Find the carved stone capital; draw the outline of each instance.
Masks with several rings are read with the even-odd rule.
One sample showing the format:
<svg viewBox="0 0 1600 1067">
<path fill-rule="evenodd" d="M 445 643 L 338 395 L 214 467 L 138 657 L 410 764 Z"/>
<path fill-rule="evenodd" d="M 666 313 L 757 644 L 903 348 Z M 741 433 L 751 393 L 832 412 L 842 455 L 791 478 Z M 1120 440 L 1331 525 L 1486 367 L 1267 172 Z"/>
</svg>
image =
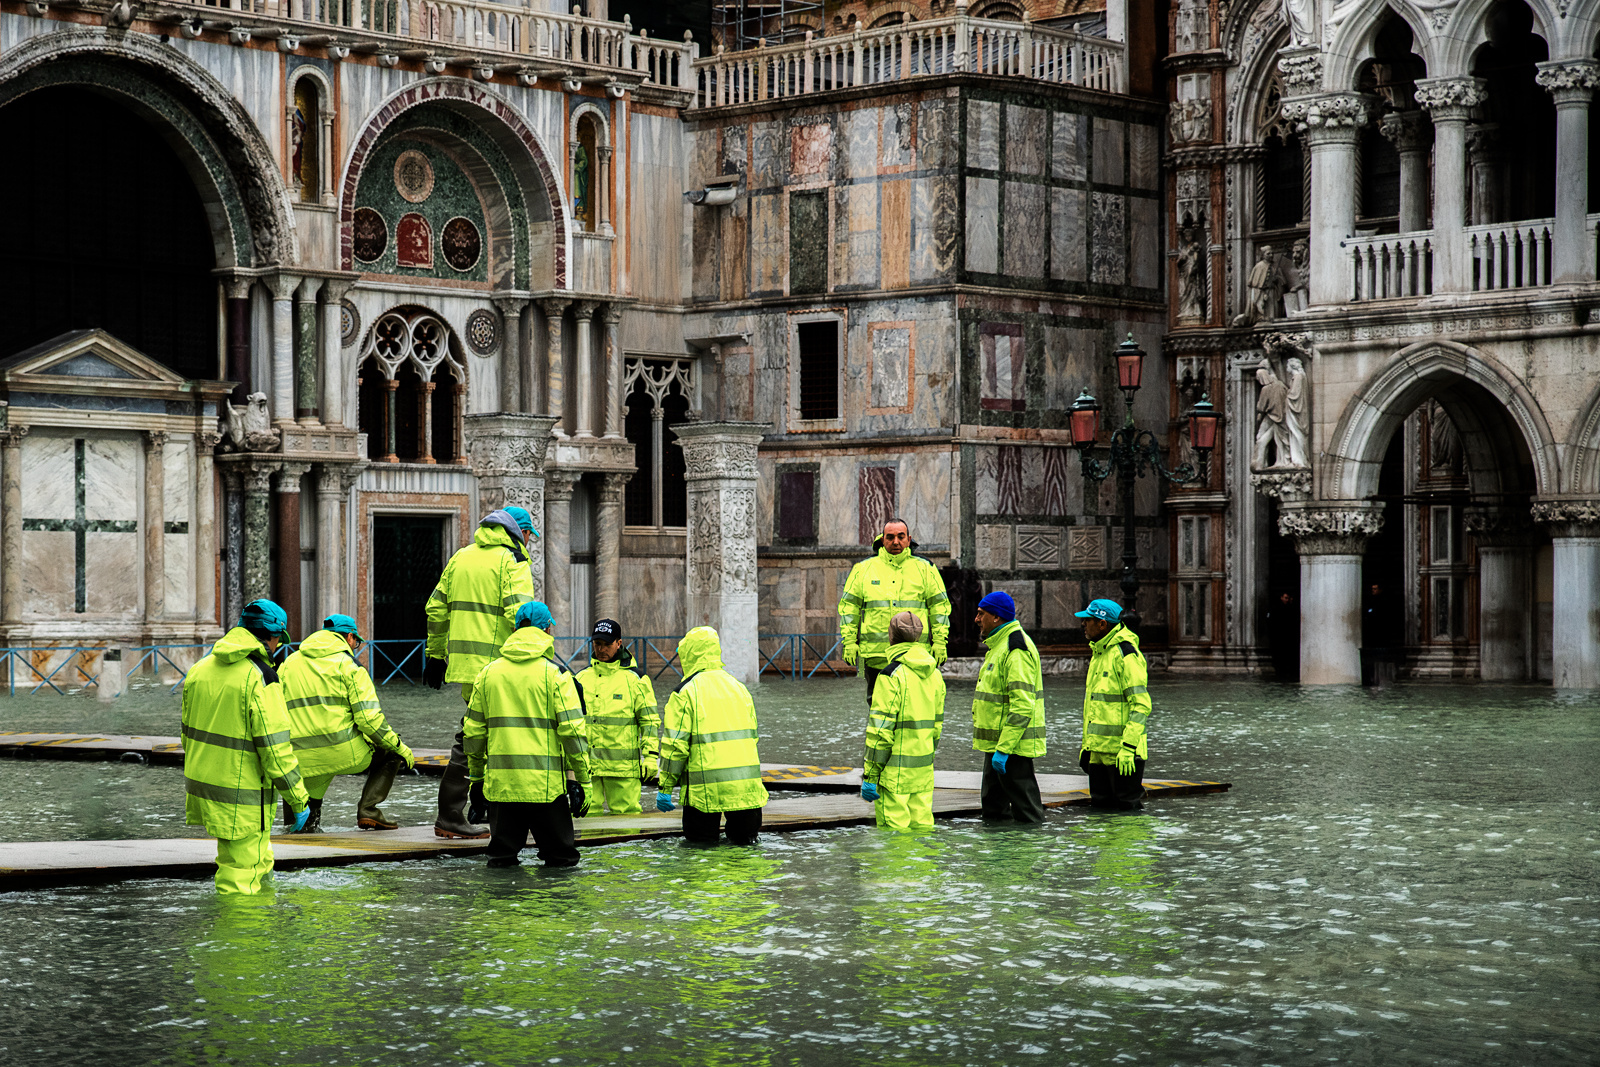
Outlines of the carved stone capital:
<svg viewBox="0 0 1600 1067">
<path fill-rule="evenodd" d="M 1535 77 L 1536 83 L 1551 93 L 1557 106 L 1582 104 L 1591 100 L 1595 87 L 1600 86 L 1600 62 L 1593 59 L 1582 59 L 1545 62 L 1539 63 Z"/>
<path fill-rule="evenodd" d="M 247 299 L 255 282 L 255 278 L 251 276 L 233 275 L 226 275 L 222 279 L 226 294 L 229 299 Z"/>
<path fill-rule="evenodd" d="M 1416 100 L 1419 106 L 1430 115 L 1434 122 L 1445 121 L 1465 121 L 1473 108 L 1480 106 L 1487 98 L 1487 84 L 1485 79 L 1473 77 L 1421 79 L 1416 82 Z"/>
<path fill-rule="evenodd" d="M 265 276 L 261 279 L 268 287 L 275 302 L 291 300 L 302 281 L 301 276 L 279 272 Z"/>
<path fill-rule="evenodd" d="M 600 307 L 602 302 L 593 300 L 580 300 L 575 303 L 574 312 L 576 318 L 580 321 L 592 318 L 596 310 Z"/>
<path fill-rule="evenodd" d="M 358 278 L 327 278 L 322 281 L 320 289 L 322 301 L 327 304 L 337 304 L 350 292 Z"/>
<path fill-rule="evenodd" d="M 1284 101 L 1283 111 L 1306 136 L 1309 144 L 1330 143 L 1354 143 L 1361 129 L 1367 122 L 1374 101 L 1364 94 L 1346 93 L 1333 93 Z"/>
<path fill-rule="evenodd" d="M 609 327 L 614 327 L 620 324 L 624 309 L 622 305 L 615 303 L 605 303 L 601 313 L 603 322 Z"/>
<path fill-rule="evenodd" d="M 300 462 L 283 462 L 279 467 L 275 483 L 277 493 L 300 493 L 300 478 L 311 470 L 312 464 Z"/>
<path fill-rule="evenodd" d="M 547 502 L 559 502 L 570 501 L 576 484 L 583 476 L 583 472 L 569 469 L 546 470 L 545 485 Z"/>
<path fill-rule="evenodd" d="M 222 434 L 208 430 L 197 434 L 197 444 L 202 454 L 212 453 L 223 440 Z"/>
<path fill-rule="evenodd" d="M 630 473 L 618 473 L 607 473 L 602 477 L 599 497 L 599 502 L 603 505 L 621 505 L 624 500 L 626 486 L 634 475 Z"/>
<path fill-rule="evenodd" d="M 1490 505 L 1472 505 L 1463 509 L 1463 525 L 1465 530 L 1476 538 L 1481 547 L 1510 547 L 1530 544 L 1534 530 L 1533 521 L 1528 511 L 1518 508 Z"/>
<path fill-rule="evenodd" d="M 687 481 L 693 490 L 695 483 L 722 480 L 747 480 L 753 482 L 757 476 L 756 451 L 762 437 L 770 425 L 762 423 L 691 423 L 674 427 L 684 454 Z"/>
<path fill-rule="evenodd" d="M 1252 473 L 1250 477 L 1252 484 L 1261 495 L 1287 503 L 1309 500 L 1313 486 L 1312 471 L 1308 468 L 1285 468 Z"/>
<path fill-rule="evenodd" d="M 1288 47 L 1279 50 L 1277 63 L 1278 71 L 1283 83 L 1285 97 L 1311 96 L 1321 88 L 1322 74 L 1322 57 L 1317 45 Z"/>
<path fill-rule="evenodd" d="M 1530 512 L 1534 522 L 1550 526 L 1552 537 L 1583 537 L 1600 536 L 1600 499 L 1579 498 L 1535 501 L 1531 507 Z"/>
<path fill-rule="evenodd" d="M 4 429 L 3 441 L 4 447 L 15 449 L 20 447 L 23 438 L 27 436 L 30 431 L 30 427 L 26 425 L 7 424 Z"/>
<path fill-rule="evenodd" d="M 491 296 L 492 303 L 506 319 L 516 319 L 531 302 L 529 298 L 507 294 L 495 294 Z"/>
<path fill-rule="evenodd" d="M 282 464 L 268 460 L 251 460 L 240 463 L 230 463 L 226 469 L 238 476 L 240 489 L 247 494 L 265 494 L 270 491 L 272 478 Z"/>
<path fill-rule="evenodd" d="M 552 428 L 557 420 L 550 415 L 507 414 L 470 414 L 463 419 L 467 454 L 475 475 L 480 478 L 502 476 L 524 476 L 543 477 Z"/>
<path fill-rule="evenodd" d="M 1427 150 L 1433 139 L 1433 129 L 1425 114 L 1419 110 L 1390 112 L 1380 120 L 1380 133 L 1394 145 L 1397 151 L 1402 154 Z"/>
<path fill-rule="evenodd" d="M 144 445 L 145 451 L 153 453 L 160 453 L 166 445 L 169 435 L 166 431 L 154 430 L 144 432 Z"/>
<path fill-rule="evenodd" d="M 1367 539 L 1378 532 L 1383 525 L 1382 504 L 1361 501 L 1341 502 L 1308 502 L 1287 504 L 1280 508 L 1278 524 L 1280 534 L 1295 538 L 1299 555 L 1359 555 L 1363 553 Z"/>
</svg>

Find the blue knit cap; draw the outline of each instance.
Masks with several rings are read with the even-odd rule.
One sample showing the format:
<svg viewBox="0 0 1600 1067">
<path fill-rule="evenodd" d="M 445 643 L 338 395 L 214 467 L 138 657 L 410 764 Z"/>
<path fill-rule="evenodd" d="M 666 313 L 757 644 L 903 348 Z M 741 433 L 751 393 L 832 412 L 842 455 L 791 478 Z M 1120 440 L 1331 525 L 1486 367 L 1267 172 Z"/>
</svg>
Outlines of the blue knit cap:
<svg viewBox="0 0 1600 1067">
<path fill-rule="evenodd" d="M 1014 621 L 1016 613 L 1016 607 L 1013 598 L 1008 594 L 1002 591 L 994 591 L 985 596 L 979 603 L 979 608 L 1006 622 Z"/>
<path fill-rule="evenodd" d="M 518 610 L 515 616 L 515 627 L 520 628 L 530 626 L 541 630 L 546 629 L 553 624 L 553 617 L 547 605 L 539 601 L 532 601 L 522 605 Z"/>
</svg>

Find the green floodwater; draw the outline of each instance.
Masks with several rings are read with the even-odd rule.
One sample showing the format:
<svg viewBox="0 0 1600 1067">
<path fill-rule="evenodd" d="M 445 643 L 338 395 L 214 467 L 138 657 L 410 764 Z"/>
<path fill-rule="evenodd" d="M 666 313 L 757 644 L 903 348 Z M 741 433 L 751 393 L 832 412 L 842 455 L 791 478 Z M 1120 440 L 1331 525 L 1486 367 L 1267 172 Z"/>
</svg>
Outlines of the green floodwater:
<svg viewBox="0 0 1600 1067">
<path fill-rule="evenodd" d="M 993 829 L 961 819 L 924 836 L 893 837 L 868 828 L 765 835 L 756 849 L 694 849 L 671 840 L 587 849 L 577 870 L 489 872 L 474 858 L 281 873 L 271 896 L 222 902 L 205 882 L 162 880 L 0 895 L 0 1062 L 236 1064 L 996 1064 L 1589 1064 L 1600 1060 L 1600 724 L 1596 702 L 1535 687 L 1407 686 L 1377 692 L 1300 689 L 1250 681 L 1180 682 L 1156 677 L 1150 775 L 1231 780 L 1230 794 L 1154 801 L 1132 816 L 1053 811 L 1041 830 Z M 0 840 L 171 836 L 183 832 L 180 771 L 139 765 L 0 760 Z M 857 764 L 864 705 L 856 682 L 771 682 L 757 691 L 766 761 Z M 177 698 L 146 688 L 103 710 L 90 696 L 0 698 L 0 727 L 176 733 Z M 389 686 L 380 692 L 392 720 L 412 745 L 446 744 L 460 703 L 451 695 Z M 1041 771 L 1072 771 L 1079 688 L 1065 681 L 1047 686 L 1052 750 Z M 953 685 L 940 768 L 971 769 L 969 686 Z M 391 809 L 411 822 L 431 820 L 434 780 L 401 779 Z M 354 779 L 330 792 L 329 811 L 353 808 Z"/>
</svg>

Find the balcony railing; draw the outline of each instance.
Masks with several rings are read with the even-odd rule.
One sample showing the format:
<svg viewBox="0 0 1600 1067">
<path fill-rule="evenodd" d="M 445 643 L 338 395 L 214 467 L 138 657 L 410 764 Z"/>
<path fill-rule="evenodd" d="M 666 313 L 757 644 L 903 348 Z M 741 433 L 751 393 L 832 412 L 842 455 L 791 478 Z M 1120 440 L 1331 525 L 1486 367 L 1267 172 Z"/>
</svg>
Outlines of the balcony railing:
<svg viewBox="0 0 1600 1067">
<path fill-rule="evenodd" d="M 1364 301 L 1424 296 L 1432 292 L 1433 235 L 1430 230 L 1409 233 L 1348 239 L 1342 244 L 1351 258 L 1351 301 Z"/>
<path fill-rule="evenodd" d="M 1465 273 L 1461 288 L 1470 292 L 1490 292 L 1545 287 L 1552 284 L 1553 246 L 1562 237 L 1556 233 L 1554 218 L 1467 226 L 1464 230 Z M 1434 293 L 1435 231 L 1350 238 L 1341 242 L 1351 266 L 1351 298 L 1353 302 L 1421 297 Z M 1582 239 L 1586 244 L 1592 278 L 1600 278 L 1600 214 L 1589 215 Z"/>
<path fill-rule="evenodd" d="M 492 61 L 522 59 L 530 62 L 602 68 L 644 83 L 687 90 L 696 46 L 690 42 L 659 41 L 633 31 L 629 24 L 565 14 L 529 11 L 526 7 L 472 0 L 221 0 L 215 3 L 190 3 L 201 21 L 218 19 L 224 12 L 255 16 L 244 25 L 276 26 L 288 34 L 326 34 L 342 30 L 402 39 L 413 48 L 420 46 L 471 53 Z"/>
<path fill-rule="evenodd" d="M 922 76 L 964 72 L 1072 85 L 1116 93 L 1126 93 L 1125 46 L 1102 38 L 1018 22 L 981 19 L 959 15 L 834 36 L 814 37 L 787 45 L 716 55 L 696 61 L 696 107 L 728 106 L 902 80 Z"/>
<path fill-rule="evenodd" d="M 1471 288 L 1473 292 L 1541 287 L 1550 284 L 1551 246 L 1554 218 L 1504 223 L 1468 226 L 1465 232 L 1472 273 Z"/>
</svg>

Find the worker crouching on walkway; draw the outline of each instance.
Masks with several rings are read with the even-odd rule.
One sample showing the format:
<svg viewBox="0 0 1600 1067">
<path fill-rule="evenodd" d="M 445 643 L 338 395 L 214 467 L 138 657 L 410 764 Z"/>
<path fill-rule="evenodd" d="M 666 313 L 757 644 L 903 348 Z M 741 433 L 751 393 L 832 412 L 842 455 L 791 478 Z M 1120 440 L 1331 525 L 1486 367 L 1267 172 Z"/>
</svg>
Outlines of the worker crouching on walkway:
<svg viewBox="0 0 1600 1067">
<path fill-rule="evenodd" d="M 277 649 L 289 620 L 281 607 L 269 600 L 259 599 L 245 606 L 238 623 L 186 675 L 182 695 L 182 741 L 184 752 L 185 822 L 203 827 L 217 839 L 216 889 L 222 893 L 257 894 L 274 861 L 269 836 L 274 814 L 274 789 L 282 794 L 293 815 L 290 829 L 301 829 L 310 815 L 309 800 L 292 748 L 282 686 L 268 656 Z"/>
<path fill-rule="evenodd" d="M 354 619 L 337 613 L 324 620 L 323 629 L 306 638 L 279 670 L 296 756 L 310 800 L 311 816 L 301 833 L 321 833 L 321 808 L 327 790 L 335 775 L 369 773 L 357 808 L 359 830 L 393 830 L 399 825 L 386 818 L 379 807 L 389 794 L 400 766 L 414 767 L 413 753 L 386 722 L 370 675 L 354 659 L 362 640 Z"/>
<path fill-rule="evenodd" d="M 891 642 L 886 665 L 877 678 L 867 732 L 862 791 L 863 800 L 873 801 L 877 825 L 895 830 L 931 829 L 933 825 L 934 756 L 943 728 L 946 686 L 935 659 L 925 644 L 919 643 L 924 624 L 908 610 L 893 617 L 890 623 Z"/>
<path fill-rule="evenodd" d="M 425 684 L 438 691 L 446 682 L 462 682 L 462 699 L 470 705 L 474 680 L 483 667 L 500 654 L 502 645 L 512 633 L 518 608 L 534 600 L 535 592 L 526 546 L 538 534 L 526 509 L 514 507 L 491 512 L 482 519 L 471 544 L 453 554 L 426 605 L 427 624 Z M 482 790 L 468 784 L 462 732 L 458 732 L 439 789 L 435 833 L 438 837 L 475 839 L 489 836 L 489 828 L 480 823 L 481 814 L 466 809 L 481 804 Z"/>
<path fill-rule="evenodd" d="M 571 867 L 579 862 L 572 819 L 585 813 L 584 791 L 590 780 L 586 723 L 572 674 L 553 659 L 553 620 L 546 605 L 535 600 L 522 606 L 515 614 L 516 631 L 504 642 L 499 658 L 482 668 L 474 679 L 463 731 L 469 780 L 482 781 L 489 808 L 491 833 L 488 851 L 489 867 L 514 867 L 531 831 L 538 855 L 546 867 Z"/>
<path fill-rule="evenodd" d="M 1007 593 L 992 592 L 982 599 L 975 617 L 987 648 L 974 695 L 974 748 L 985 754 L 981 787 L 982 814 L 985 821 L 1043 822 L 1043 807 L 1033 762 L 1046 753 L 1041 664 L 1037 648 L 1015 620 L 1015 603 Z"/>
<path fill-rule="evenodd" d="M 1147 723 L 1152 706 L 1148 690 L 1148 668 L 1135 633 L 1120 623 L 1122 607 L 1109 599 L 1096 599 L 1075 616 L 1083 619 L 1092 655 L 1086 680 L 1080 765 L 1089 778 L 1092 806 L 1122 811 L 1141 808 L 1144 791 L 1142 776 L 1148 754 Z"/>
<path fill-rule="evenodd" d="M 656 778 L 659 720 L 653 685 L 623 644 L 620 625 L 615 620 L 601 619 L 593 628 L 590 665 L 576 675 L 586 710 L 591 778 L 588 801 L 594 815 L 606 810 L 611 814 L 640 814 L 643 787 Z"/>
<path fill-rule="evenodd" d="M 657 810 L 665 812 L 676 807 L 671 792 L 682 782 L 683 826 L 686 839 L 698 843 L 717 843 L 725 819 L 727 836 L 733 844 L 752 844 L 757 840 L 768 795 L 762 780 L 757 744 L 757 719 L 750 691 L 723 668 L 719 636 L 714 628 L 703 626 L 690 630 L 677 646 L 684 679 L 668 699 L 663 717 Z"/>
</svg>

